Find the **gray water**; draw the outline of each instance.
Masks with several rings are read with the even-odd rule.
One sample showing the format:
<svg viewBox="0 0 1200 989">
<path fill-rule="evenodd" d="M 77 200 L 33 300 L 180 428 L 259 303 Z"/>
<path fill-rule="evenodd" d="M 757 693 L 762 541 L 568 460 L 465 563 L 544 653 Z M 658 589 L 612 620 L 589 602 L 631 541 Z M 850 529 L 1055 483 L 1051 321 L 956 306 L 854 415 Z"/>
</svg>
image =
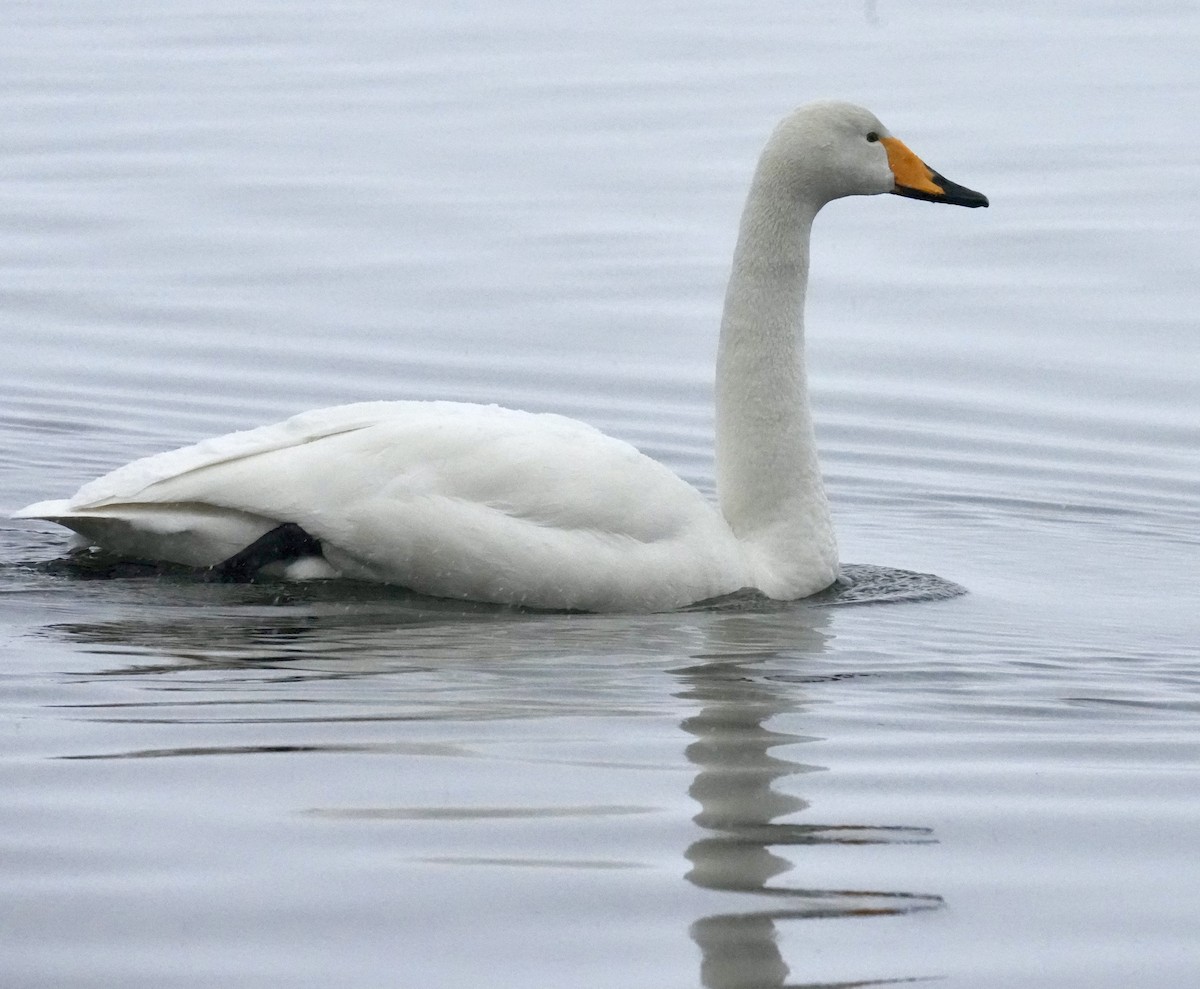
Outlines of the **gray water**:
<svg viewBox="0 0 1200 989">
<path fill-rule="evenodd" d="M 969 592 L 946 600 L 866 606 L 833 601 L 637 617 L 528 615 L 447 605 L 376 587 L 203 585 L 172 577 L 84 580 L 58 569 L 64 535 L 50 525 L 0 522 L 0 982 L 7 987 L 862 986 L 906 980 L 955 987 L 1192 987 L 1200 974 L 1200 593 L 1199 283 L 1200 19 L 1194 3 L 949 3 L 484 3 L 12 0 L 0 7 L 0 510 L 56 496 L 129 459 L 322 405 L 385 398 L 454 398 L 565 412 L 629 440 L 711 493 L 711 364 L 735 225 L 756 153 L 774 121 L 794 104 L 825 95 L 863 102 L 946 176 L 989 194 L 993 208 L 972 212 L 883 197 L 834 203 L 817 226 L 808 330 L 818 429 L 844 560 L 937 574 Z"/>
</svg>

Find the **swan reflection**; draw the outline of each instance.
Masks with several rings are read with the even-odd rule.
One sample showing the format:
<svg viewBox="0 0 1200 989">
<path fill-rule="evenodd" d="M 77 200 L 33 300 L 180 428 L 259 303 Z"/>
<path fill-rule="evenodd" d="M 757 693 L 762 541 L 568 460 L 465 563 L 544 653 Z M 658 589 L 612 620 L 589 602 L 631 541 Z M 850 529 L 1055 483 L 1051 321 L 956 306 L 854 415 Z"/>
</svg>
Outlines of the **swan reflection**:
<svg viewBox="0 0 1200 989">
<path fill-rule="evenodd" d="M 811 608 L 811 625 L 772 621 L 768 616 L 724 616 L 710 625 L 708 647 L 697 663 L 673 671 L 683 686 L 679 698 L 698 703 L 699 711 L 681 723 L 682 730 L 693 738 L 685 753 L 697 771 L 688 793 L 701 807 L 693 820 L 703 833 L 684 852 L 691 866 L 686 879 L 701 889 L 756 897 L 743 908 L 702 917 L 691 925 L 690 935 L 702 952 L 701 983 L 710 989 L 740 989 L 782 987 L 789 972 L 778 943 L 780 920 L 901 914 L 940 907 L 940 896 L 908 892 L 823 889 L 771 882 L 777 877 L 803 867 L 800 859 L 786 857 L 778 850 L 816 844 L 914 843 L 935 841 L 930 830 L 923 827 L 843 825 L 783 822 L 779 819 L 808 809 L 806 800 L 774 788 L 777 781 L 818 771 L 824 768 L 790 759 L 779 749 L 816 740 L 786 731 L 778 723 L 783 715 L 803 714 L 805 698 L 792 682 L 797 664 L 824 648 L 825 634 L 820 630 L 828 613 Z"/>
</svg>

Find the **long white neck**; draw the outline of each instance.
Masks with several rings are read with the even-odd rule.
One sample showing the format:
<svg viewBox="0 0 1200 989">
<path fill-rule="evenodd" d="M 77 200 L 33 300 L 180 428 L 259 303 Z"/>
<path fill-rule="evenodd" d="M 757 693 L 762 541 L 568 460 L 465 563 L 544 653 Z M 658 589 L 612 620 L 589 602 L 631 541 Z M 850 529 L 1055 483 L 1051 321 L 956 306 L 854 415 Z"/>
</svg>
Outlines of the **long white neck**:
<svg viewBox="0 0 1200 989">
<path fill-rule="evenodd" d="M 758 588 L 773 597 L 793 597 L 816 592 L 836 577 L 837 549 L 819 467 L 809 402 L 804 356 L 803 313 L 807 283 L 811 224 L 820 203 L 788 183 L 769 149 L 758 166 L 741 221 L 721 327 L 716 380 L 716 471 L 720 507 L 734 533 L 746 547 Z"/>
</svg>

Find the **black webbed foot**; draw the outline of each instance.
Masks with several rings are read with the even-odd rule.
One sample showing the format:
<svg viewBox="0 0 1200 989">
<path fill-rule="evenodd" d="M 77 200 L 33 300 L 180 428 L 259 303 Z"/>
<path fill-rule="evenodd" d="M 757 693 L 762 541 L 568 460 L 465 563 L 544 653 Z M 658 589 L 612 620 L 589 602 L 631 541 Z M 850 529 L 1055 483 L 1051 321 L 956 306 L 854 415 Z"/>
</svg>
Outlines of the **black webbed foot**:
<svg viewBox="0 0 1200 989">
<path fill-rule="evenodd" d="M 295 523 L 284 523 L 271 530 L 233 556 L 205 571 L 205 580 L 224 582 L 251 582 L 259 570 L 272 563 L 289 562 L 309 556 L 319 556 L 321 552 L 320 542 Z"/>
</svg>

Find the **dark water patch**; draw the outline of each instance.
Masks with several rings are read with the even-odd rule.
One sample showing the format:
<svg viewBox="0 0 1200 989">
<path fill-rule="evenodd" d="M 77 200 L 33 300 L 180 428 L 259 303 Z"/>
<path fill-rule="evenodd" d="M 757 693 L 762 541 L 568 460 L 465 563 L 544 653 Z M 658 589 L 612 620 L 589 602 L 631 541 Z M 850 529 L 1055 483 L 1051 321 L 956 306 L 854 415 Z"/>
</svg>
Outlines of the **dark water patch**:
<svg viewBox="0 0 1200 989">
<path fill-rule="evenodd" d="M 304 812 L 310 817 L 335 818 L 380 821 L 467 821 L 490 820 L 530 820 L 560 818 L 588 818 L 648 814 L 660 812 L 660 808 L 649 806 L 619 805 L 587 805 L 582 806 L 503 807 L 499 806 L 463 807 L 372 807 L 312 808 Z"/>
<path fill-rule="evenodd" d="M 300 753 L 322 753 L 326 754 L 378 752 L 426 757 L 431 756 L 466 757 L 472 754 L 464 748 L 450 745 L 388 743 L 366 744 L 312 743 L 308 744 L 248 745 L 238 746 L 231 745 L 201 746 L 135 750 L 125 752 L 67 755 L 56 757 L 65 760 L 113 760 L 244 755 L 284 755 Z"/>
<path fill-rule="evenodd" d="M 339 752 L 362 752 L 364 747 L 358 746 L 271 745 L 259 745 L 255 746 L 220 746 L 138 750 L 126 752 L 95 754 L 65 755 L 57 758 L 70 761 L 95 760 L 151 759 L 187 756 L 210 756 L 260 754 L 284 754 L 321 751 Z"/>
<path fill-rule="evenodd" d="M 474 856 L 427 856 L 419 859 L 419 861 L 435 864 L 462 866 L 482 866 L 486 867 L 582 870 L 639 869 L 649 868 L 646 864 L 632 861 L 604 860 L 529 858 L 509 858 Z"/>
<path fill-rule="evenodd" d="M 844 825 L 769 823 L 747 824 L 740 822 L 732 832 L 706 840 L 727 843 L 744 843 L 749 846 L 857 845 L 922 844 L 936 844 L 937 840 L 932 828 L 919 826 L 888 825 Z"/>
<path fill-rule="evenodd" d="M 825 605 L 839 605 L 909 603 L 944 600 L 966 594 L 968 589 L 936 575 L 873 565 L 841 564 L 838 580 L 833 586 L 808 600 L 813 603 Z"/>
<path fill-rule="evenodd" d="M 812 889 L 801 887 L 768 886 L 751 891 L 757 896 L 787 898 L 788 907 L 775 911 L 751 911 L 734 915 L 740 917 L 768 917 L 774 920 L 820 919 L 893 916 L 925 911 L 939 910 L 945 906 L 944 898 L 936 895 L 896 891 Z"/>
</svg>

